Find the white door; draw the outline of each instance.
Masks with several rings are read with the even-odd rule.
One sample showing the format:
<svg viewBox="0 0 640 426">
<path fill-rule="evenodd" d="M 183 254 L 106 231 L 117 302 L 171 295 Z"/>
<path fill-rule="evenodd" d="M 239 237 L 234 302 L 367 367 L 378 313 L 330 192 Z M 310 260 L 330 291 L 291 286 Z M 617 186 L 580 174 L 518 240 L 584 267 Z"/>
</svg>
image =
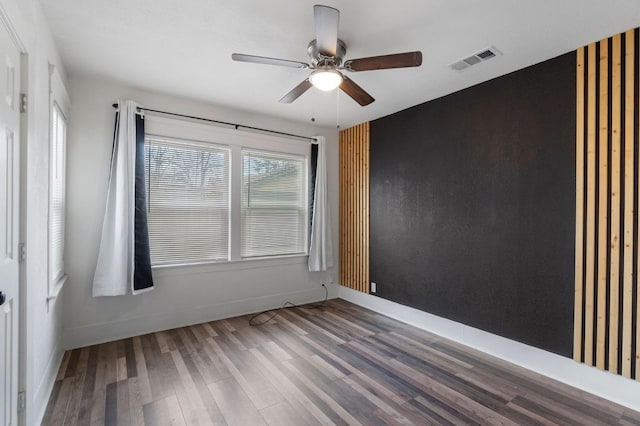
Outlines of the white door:
<svg viewBox="0 0 640 426">
<path fill-rule="evenodd" d="M 18 368 L 19 268 L 18 240 L 19 236 L 19 156 L 20 102 L 19 98 L 20 54 L 4 25 L 0 24 L 0 293 L 0 377 L 0 426 L 17 425 Z"/>
</svg>

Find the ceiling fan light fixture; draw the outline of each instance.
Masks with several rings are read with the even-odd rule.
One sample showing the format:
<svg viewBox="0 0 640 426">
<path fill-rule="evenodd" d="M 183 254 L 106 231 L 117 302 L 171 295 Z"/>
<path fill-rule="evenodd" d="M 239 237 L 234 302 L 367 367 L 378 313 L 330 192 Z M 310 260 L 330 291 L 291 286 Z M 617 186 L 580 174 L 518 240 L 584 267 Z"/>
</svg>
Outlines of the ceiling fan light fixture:
<svg viewBox="0 0 640 426">
<path fill-rule="evenodd" d="M 338 87 L 342 84 L 343 80 L 342 74 L 338 71 L 334 69 L 318 69 L 312 73 L 309 77 L 310 82 L 318 89 L 322 91 L 332 91 Z"/>
</svg>

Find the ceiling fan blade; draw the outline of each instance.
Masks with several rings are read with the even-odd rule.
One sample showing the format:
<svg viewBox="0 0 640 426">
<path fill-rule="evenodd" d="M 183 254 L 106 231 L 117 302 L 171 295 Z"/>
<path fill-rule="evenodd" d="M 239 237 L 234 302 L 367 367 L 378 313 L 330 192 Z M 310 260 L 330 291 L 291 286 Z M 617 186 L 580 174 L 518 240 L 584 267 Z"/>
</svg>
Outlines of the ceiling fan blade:
<svg viewBox="0 0 640 426">
<path fill-rule="evenodd" d="M 348 60 L 344 63 L 344 68 L 349 71 L 362 71 L 410 67 L 416 67 L 422 65 L 422 55 L 421 51 L 414 51 L 405 53 L 386 55 L 371 57 Z"/>
<path fill-rule="evenodd" d="M 274 58 L 258 56 L 233 53 L 231 58 L 236 61 L 245 62 L 264 64 L 306 69 L 309 68 L 309 65 L 303 62 L 294 61 Z"/>
<path fill-rule="evenodd" d="M 310 88 L 312 87 L 312 83 L 307 79 L 303 81 L 283 97 L 278 101 L 281 103 L 291 103 L 294 101 L 304 93 Z"/>
<path fill-rule="evenodd" d="M 343 81 L 341 85 L 340 84 L 340 89 L 362 106 L 365 106 L 370 104 L 376 100 L 363 89 L 352 80 L 345 76 L 343 76 Z"/>
<path fill-rule="evenodd" d="M 316 35 L 316 41 L 318 52 L 326 56 L 336 56 L 338 34 L 339 16 L 340 12 L 336 9 L 331 7 L 320 5 L 314 5 L 314 16 Z"/>
</svg>

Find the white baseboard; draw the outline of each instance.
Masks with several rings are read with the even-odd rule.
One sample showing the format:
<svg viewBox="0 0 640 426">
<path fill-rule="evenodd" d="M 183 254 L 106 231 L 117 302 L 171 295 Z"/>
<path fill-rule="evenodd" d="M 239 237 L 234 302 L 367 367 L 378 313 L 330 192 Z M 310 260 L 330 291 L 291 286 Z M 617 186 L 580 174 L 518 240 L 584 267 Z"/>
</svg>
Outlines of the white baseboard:
<svg viewBox="0 0 640 426">
<path fill-rule="evenodd" d="M 150 333 L 195 324 L 247 314 L 280 307 L 286 301 L 298 304 L 310 303 L 325 299 L 325 291 L 321 288 L 310 290 L 298 291 L 221 303 L 200 307 L 186 311 L 164 311 L 158 314 L 142 317 L 132 318 L 68 328 L 63 329 L 63 341 L 65 349 L 72 349 Z M 328 285 L 329 297 L 335 297 L 336 290 Z"/>
<path fill-rule="evenodd" d="M 371 295 L 340 286 L 337 293 L 338 297 L 398 320 L 471 347 L 512 363 L 635 410 L 640 411 L 640 382 L 636 381 L 575 362 L 571 359 L 462 324 Z"/>
<path fill-rule="evenodd" d="M 56 346 L 49 359 L 44 374 L 37 386 L 31 401 L 27 401 L 27 413 L 33 413 L 27 416 L 27 424 L 40 425 L 42 422 L 53 387 L 63 358 L 64 352 L 59 345 Z"/>
</svg>

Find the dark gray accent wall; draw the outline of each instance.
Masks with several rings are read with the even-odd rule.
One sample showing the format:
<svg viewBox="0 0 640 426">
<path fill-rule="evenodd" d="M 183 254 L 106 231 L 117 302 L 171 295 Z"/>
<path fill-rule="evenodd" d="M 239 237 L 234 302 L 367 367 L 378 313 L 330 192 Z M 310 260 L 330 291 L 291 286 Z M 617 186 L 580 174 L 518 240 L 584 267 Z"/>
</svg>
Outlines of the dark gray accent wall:
<svg viewBox="0 0 640 426">
<path fill-rule="evenodd" d="M 575 198 L 575 52 L 545 62 L 371 122 L 370 251 L 370 280 L 376 282 L 378 296 L 566 356 L 572 355 L 574 272 Z"/>
</svg>

